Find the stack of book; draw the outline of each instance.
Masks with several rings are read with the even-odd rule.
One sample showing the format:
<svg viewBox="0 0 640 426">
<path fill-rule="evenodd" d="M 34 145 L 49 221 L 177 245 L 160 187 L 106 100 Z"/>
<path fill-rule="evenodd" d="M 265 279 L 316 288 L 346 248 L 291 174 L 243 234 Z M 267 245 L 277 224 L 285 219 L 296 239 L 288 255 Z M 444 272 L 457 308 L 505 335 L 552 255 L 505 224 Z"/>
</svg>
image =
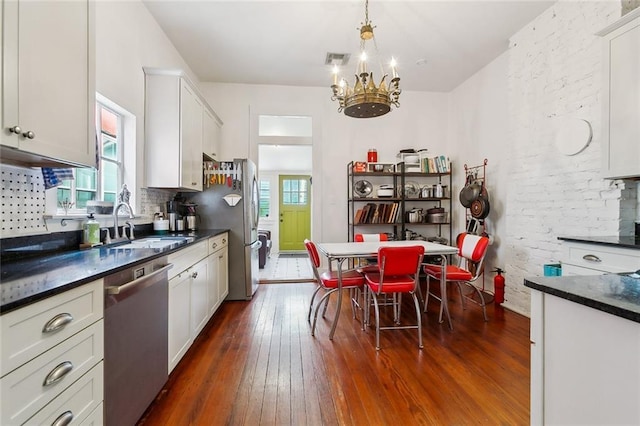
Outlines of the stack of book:
<svg viewBox="0 0 640 426">
<path fill-rule="evenodd" d="M 398 201 L 393 203 L 367 203 L 362 209 L 358 209 L 355 216 L 354 224 L 391 224 L 396 222 L 399 214 L 399 205 Z"/>
<path fill-rule="evenodd" d="M 449 159 L 443 155 L 432 157 L 425 157 L 421 158 L 420 163 L 421 172 L 426 173 L 447 173 L 451 172 L 451 169 Z"/>
</svg>

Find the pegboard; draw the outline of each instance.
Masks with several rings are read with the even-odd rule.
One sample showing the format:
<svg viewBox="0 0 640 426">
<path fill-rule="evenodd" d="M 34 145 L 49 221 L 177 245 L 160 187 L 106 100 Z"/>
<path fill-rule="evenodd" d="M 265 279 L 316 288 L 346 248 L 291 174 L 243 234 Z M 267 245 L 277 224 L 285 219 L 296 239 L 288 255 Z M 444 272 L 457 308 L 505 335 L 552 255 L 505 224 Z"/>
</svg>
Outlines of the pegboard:
<svg viewBox="0 0 640 426">
<path fill-rule="evenodd" d="M 46 232 L 46 225 L 43 218 L 45 211 L 46 200 L 44 184 L 41 169 L 20 168 L 6 165 L 2 165 L 0 169 L 1 177 L 1 201 L 2 205 L 1 216 L 1 226 L 2 236 L 13 236 L 30 233 Z"/>
</svg>

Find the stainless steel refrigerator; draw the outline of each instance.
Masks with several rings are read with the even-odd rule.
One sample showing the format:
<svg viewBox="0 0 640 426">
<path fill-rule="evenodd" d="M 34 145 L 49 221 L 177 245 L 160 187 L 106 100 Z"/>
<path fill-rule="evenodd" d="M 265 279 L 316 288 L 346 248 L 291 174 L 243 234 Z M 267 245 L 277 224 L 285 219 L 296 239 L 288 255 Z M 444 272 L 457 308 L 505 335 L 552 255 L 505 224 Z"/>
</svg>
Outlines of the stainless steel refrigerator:
<svg viewBox="0 0 640 426">
<path fill-rule="evenodd" d="M 258 238 L 259 196 L 256 165 L 250 159 L 234 159 L 232 170 L 224 169 L 220 174 L 227 175 L 222 183 L 218 180 L 210 180 L 209 185 L 205 183 L 204 190 L 199 193 L 186 195 L 189 201 L 197 204 L 197 213 L 199 217 L 198 228 L 203 229 L 229 229 L 229 293 L 226 300 L 250 300 L 258 287 L 258 268 L 259 249 L 261 244 Z M 237 200 L 237 195 L 242 198 L 233 206 L 229 205 Z M 221 162 L 220 165 L 232 163 Z"/>
</svg>

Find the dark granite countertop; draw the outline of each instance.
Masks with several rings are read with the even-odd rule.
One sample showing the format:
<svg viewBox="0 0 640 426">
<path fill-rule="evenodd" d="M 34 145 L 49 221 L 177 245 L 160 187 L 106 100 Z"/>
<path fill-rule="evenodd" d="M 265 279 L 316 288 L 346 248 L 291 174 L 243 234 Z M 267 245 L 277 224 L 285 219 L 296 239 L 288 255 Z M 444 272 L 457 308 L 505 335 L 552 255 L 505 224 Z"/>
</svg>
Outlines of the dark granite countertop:
<svg viewBox="0 0 640 426">
<path fill-rule="evenodd" d="M 524 286 L 549 294 L 614 315 L 640 323 L 640 278 L 633 278 L 626 275 L 606 274 L 604 275 L 553 277 L 539 277 L 525 278 Z"/>
<path fill-rule="evenodd" d="M 584 243 L 596 244 L 636 249 L 640 250 L 640 240 L 638 237 L 630 236 L 625 237 L 615 236 L 586 237 L 570 236 L 562 236 L 557 239 L 562 240 Z"/>
<path fill-rule="evenodd" d="M 126 246 L 115 247 L 98 247 L 90 249 L 67 251 L 60 253 L 2 263 L 0 277 L 0 315 L 90 282 L 131 266 L 163 256 L 202 240 L 229 231 L 225 229 L 211 229 L 185 233 L 178 233 L 170 235 L 196 237 L 192 243 L 178 243 L 162 248 L 127 249 Z"/>
</svg>

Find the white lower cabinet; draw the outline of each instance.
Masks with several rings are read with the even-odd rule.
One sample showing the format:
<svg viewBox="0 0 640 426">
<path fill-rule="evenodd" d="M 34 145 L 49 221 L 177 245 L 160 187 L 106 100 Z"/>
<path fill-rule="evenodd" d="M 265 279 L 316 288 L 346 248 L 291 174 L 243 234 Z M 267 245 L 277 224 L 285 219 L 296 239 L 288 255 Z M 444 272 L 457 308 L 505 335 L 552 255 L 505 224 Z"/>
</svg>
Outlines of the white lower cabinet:
<svg viewBox="0 0 640 426">
<path fill-rule="evenodd" d="M 190 331 L 193 341 L 202 330 L 209 319 L 208 298 L 208 283 L 211 279 L 208 272 L 208 261 L 205 258 L 189 269 L 191 280 L 191 324 Z"/>
<path fill-rule="evenodd" d="M 0 425 L 29 424 L 50 424 L 57 419 L 64 421 L 73 418 L 77 423 L 88 417 L 93 410 L 102 405 L 103 393 L 104 326 L 103 315 L 103 279 L 92 282 L 13 311 L 0 315 L 0 327 L 2 334 L 0 393 Z"/>
<path fill-rule="evenodd" d="M 26 425 L 40 425 L 49 424 L 54 425 L 67 424 L 71 422 L 76 423 L 93 422 L 89 419 L 95 414 L 97 408 L 102 408 L 103 394 L 103 363 L 101 362 L 79 379 L 41 410 L 27 421 Z"/>
<path fill-rule="evenodd" d="M 169 256 L 169 260 L 174 266 L 170 273 L 169 292 L 168 367 L 170 373 L 183 357 L 228 293 L 228 273 L 227 234 L 224 233 L 208 240 L 192 245 Z"/>
<path fill-rule="evenodd" d="M 562 244 L 563 249 L 562 268 L 562 272 L 563 276 L 577 275 L 600 275 L 606 273 L 611 273 L 632 272 L 640 268 L 640 250 L 630 248 L 583 242 L 563 241 Z"/>
<path fill-rule="evenodd" d="M 168 364 L 169 372 L 171 372 L 187 351 L 192 343 L 190 331 L 191 323 L 191 316 L 190 312 L 191 298 L 190 292 L 191 288 L 191 279 L 186 273 L 175 277 L 169 281 L 168 343 Z"/>
<path fill-rule="evenodd" d="M 531 372 L 531 425 L 590 424 L 640 424 L 640 327 L 638 323 L 532 289 L 531 329 L 532 333 Z"/>
</svg>

